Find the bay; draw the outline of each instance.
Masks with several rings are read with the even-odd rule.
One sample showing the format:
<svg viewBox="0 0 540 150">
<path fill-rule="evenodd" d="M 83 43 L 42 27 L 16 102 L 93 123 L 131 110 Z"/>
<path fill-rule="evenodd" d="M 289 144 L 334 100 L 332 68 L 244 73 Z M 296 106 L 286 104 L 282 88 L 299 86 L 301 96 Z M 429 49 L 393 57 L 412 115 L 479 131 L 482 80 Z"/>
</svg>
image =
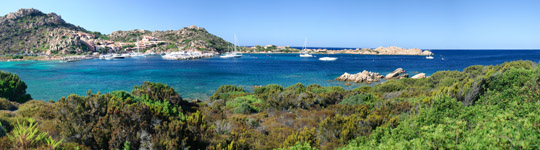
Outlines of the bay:
<svg viewBox="0 0 540 150">
<path fill-rule="evenodd" d="M 146 81 L 165 83 L 173 87 L 185 98 L 193 98 L 206 99 L 221 85 L 229 84 L 242 86 L 251 91 L 255 85 L 279 84 L 285 86 L 289 86 L 299 82 L 305 84 L 319 84 L 325 86 L 342 86 L 348 89 L 352 89 L 365 84 L 353 84 L 345 87 L 344 82 L 332 81 L 345 72 L 356 73 L 365 70 L 378 72 L 384 75 L 400 67 L 407 71 L 411 75 L 422 72 L 428 75 L 441 70 L 456 70 L 460 71 L 471 65 L 496 65 L 507 61 L 522 60 L 540 61 L 540 50 L 433 50 L 436 59 L 428 60 L 423 56 L 357 55 L 345 54 L 329 55 L 340 59 L 330 62 L 319 61 L 318 58 L 328 56 L 324 54 L 315 54 L 315 58 L 301 58 L 296 54 L 244 54 L 242 58 L 228 59 L 222 59 L 218 57 L 194 60 L 164 60 L 157 56 L 142 58 L 129 58 L 121 60 L 101 60 L 95 59 L 67 63 L 56 61 L 38 61 L 0 62 L 0 70 L 18 74 L 28 85 L 27 93 L 31 94 L 34 99 L 43 100 L 57 100 L 62 97 L 72 94 L 84 95 L 88 90 L 105 92 L 120 90 L 130 91 L 134 86 L 139 85 Z"/>
</svg>

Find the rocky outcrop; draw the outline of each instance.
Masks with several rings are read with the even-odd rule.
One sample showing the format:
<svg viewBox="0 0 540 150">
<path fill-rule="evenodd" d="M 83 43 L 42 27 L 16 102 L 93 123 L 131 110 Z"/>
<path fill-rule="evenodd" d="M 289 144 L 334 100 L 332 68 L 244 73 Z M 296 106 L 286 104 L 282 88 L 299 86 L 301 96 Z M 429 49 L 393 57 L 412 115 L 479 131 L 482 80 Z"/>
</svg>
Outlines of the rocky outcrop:
<svg viewBox="0 0 540 150">
<path fill-rule="evenodd" d="M 340 81 L 348 81 L 358 83 L 369 83 L 381 81 L 383 78 L 388 80 L 391 79 L 398 79 L 409 78 L 409 74 L 405 73 L 405 71 L 401 68 L 397 68 L 397 69 L 390 73 L 385 76 L 381 75 L 378 73 L 374 72 L 370 72 L 365 70 L 359 73 L 355 74 L 344 73 L 344 74 L 336 78 L 335 80 Z M 427 74 L 423 73 L 419 73 L 411 77 L 413 79 L 425 78 Z M 346 85 L 351 85 L 348 83 L 346 83 Z"/>
<path fill-rule="evenodd" d="M 395 78 L 401 76 L 399 75 L 405 72 L 402 68 L 397 68 L 397 69 L 390 73 L 385 76 L 385 79 L 390 79 Z"/>
<path fill-rule="evenodd" d="M 433 53 L 432 52 L 427 50 L 423 50 L 416 48 L 407 49 L 394 46 L 390 46 L 392 47 L 379 47 L 375 49 L 368 48 L 364 48 L 360 49 L 359 48 L 353 49 L 334 50 L 320 49 L 310 49 L 306 50 L 315 53 L 339 54 L 355 54 L 376 55 L 433 55 Z"/>
<path fill-rule="evenodd" d="M 413 79 L 425 78 L 426 76 L 426 74 L 424 73 L 421 73 L 417 74 L 411 77 Z"/>
<path fill-rule="evenodd" d="M 356 74 L 352 74 L 346 73 L 335 79 L 339 81 L 349 81 L 357 83 L 368 83 L 381 81 L 380 80 L 384 77 L 378 73 L 374 72 L 370 72 L 365 70 L 364 71 Z"/>
<path fill-rule="evenodd" d="M 398 79 L 409 78 L 409 74 L 400 74 L 398 77 Z"/>
</svg>

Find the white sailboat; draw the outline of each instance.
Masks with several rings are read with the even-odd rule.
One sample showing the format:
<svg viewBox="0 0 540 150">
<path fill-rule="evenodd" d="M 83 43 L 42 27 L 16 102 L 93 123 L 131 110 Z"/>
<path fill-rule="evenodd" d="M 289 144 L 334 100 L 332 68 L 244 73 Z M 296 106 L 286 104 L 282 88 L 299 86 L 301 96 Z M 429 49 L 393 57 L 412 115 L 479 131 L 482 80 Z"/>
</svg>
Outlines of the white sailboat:
<svg viewBox="0 0 540 150">
<path fill-rule="evenodd" d="M 137 48 L 137 52 L 133 52 L 128 55 L 131 57 L 145 57 L 145 55 L 141 53 L 140 52 L 139 37 L 137 37 L 137 42 L 136 44 Z"/>
<path fill-rule="evenodd" d="M 241 54 L 237 52 L 237 44 L 238 46 L 237 42 L 236 33 L 234 36 L 234 41 L 233 45 L 234 43 L 233 50 L 235 51 L 231 52 L 227 52 L 223 55 L 220 56 L 220 58 L 239 58 L 243 56 Z"/>
<path fill-rule="evenodd" d="M 234 56 L 230 51 L 230 46 L 228 46 L 227 50 L 228 51 L 224 53 L 226 54 L 220 56 L 220 58 L 234 58 Z"/>
<path fill-rule="evenodd" d="M 307 38 L 306 38 L 304 46 L 300 54 L 298 55 L 301 57 L 313 57 L 313 55 L 307 52 L 306 53 L 307 45 Z"/>
</svg>

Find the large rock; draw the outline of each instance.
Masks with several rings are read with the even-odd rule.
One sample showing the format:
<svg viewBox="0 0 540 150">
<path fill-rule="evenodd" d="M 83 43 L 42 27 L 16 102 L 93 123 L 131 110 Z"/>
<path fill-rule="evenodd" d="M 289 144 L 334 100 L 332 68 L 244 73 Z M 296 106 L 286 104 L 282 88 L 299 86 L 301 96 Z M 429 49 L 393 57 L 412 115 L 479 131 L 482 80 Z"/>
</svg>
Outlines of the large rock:
<svg viewBox="0 0 540 150">
<path fill-rule="evenodd" d="M 397 69 L 390 73 L 385 76 L 385 79 L 393 79 L 391 78 L 399 77 L 400 74 L 406 72 L 401 68 L 397 68 Z"/>
<path fill-rule="evenodd" d="M 336 80 L 341 81 L 350 81 L 358 83 L 367 83 L 376 82 L 380 81 L 383 76 L 378 73 L 374 72 L 370 72 L 365 70 L 364 71 L 356 74 L 353 74 L 345 73 L 336 79 Z"/>
<path fill-rule="evenodd" d="M 426 76 L 426 74 L 424 73 L 421 73 L 417 74 L 411 77 L 413 79 L 425 78 Z"/>
</svg>

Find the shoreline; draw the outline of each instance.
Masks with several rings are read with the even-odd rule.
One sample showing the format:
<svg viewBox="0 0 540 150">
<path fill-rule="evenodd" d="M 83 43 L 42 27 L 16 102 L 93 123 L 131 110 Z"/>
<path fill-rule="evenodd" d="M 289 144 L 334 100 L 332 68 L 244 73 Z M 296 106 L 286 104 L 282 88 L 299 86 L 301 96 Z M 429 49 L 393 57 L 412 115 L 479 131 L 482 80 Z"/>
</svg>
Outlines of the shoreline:
<svg viewBox="0 0 540 150">
<path fill-rule="evenodd" d="M 427 55 L 419 54 L 371 54 L 353 53 L 311 53 L 314 54 L 331 55 L 346 54 L 363 55 L 378 55 L 395 56 L 425 56 Z M 300 52 L 274 52 L 270 53 L 256 52 L 241 52 L 239 53 L 246 54 L 300 54 Z"/>
</svg>

